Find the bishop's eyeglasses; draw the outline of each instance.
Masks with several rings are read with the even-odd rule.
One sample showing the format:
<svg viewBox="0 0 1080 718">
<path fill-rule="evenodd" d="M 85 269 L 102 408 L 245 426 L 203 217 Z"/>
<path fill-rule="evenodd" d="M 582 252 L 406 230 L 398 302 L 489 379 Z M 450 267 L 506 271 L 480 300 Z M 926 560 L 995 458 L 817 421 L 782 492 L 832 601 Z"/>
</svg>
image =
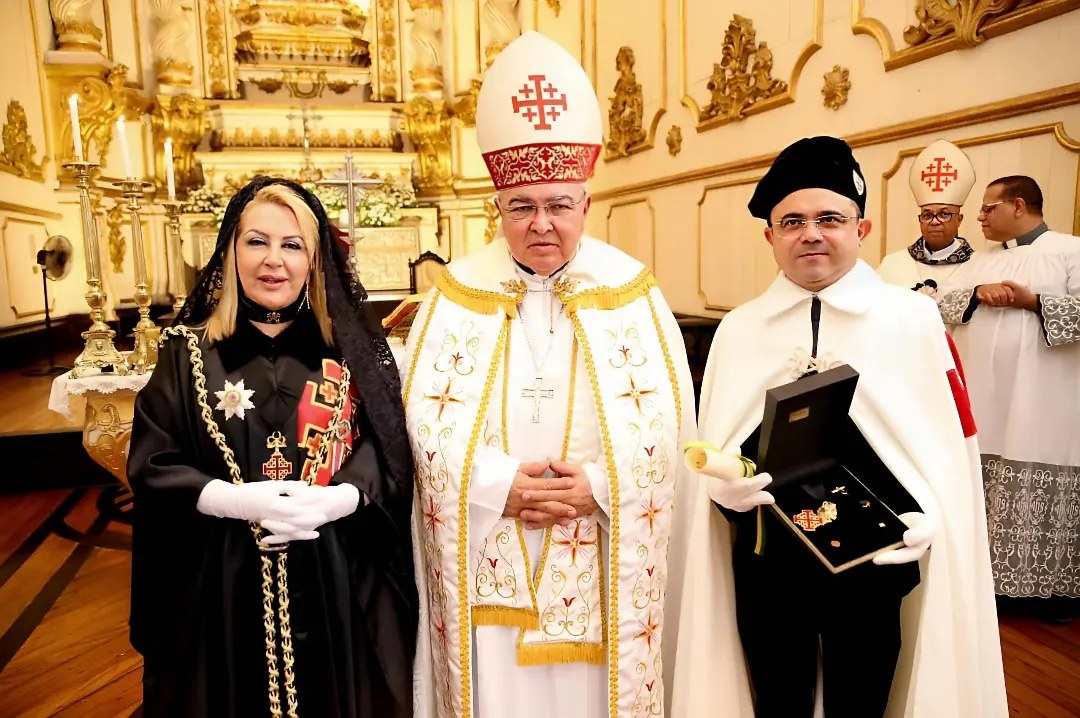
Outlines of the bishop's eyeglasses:
<svg viewBox="0 0 1080 718">
<path fill-rule="evenodd" d="M 540 206 L 548 217 L 555 218 L 564 218 L 573 214 L 577 206 L 586 200 L 587 193 L 583 193 L 582 197 L 575 202 L 566 197 L 559 197 L 555 201 Z M 504 208 L 499 204 L 500 209 L 513 221 L 523 221 L 532 219 L 536 216 L 539 206 L 530 204 L 516 204 L 512 207 Z"/>
<path fill-rule="evenodd" d="M 827 214 L 814 219 L 809 219 L 798 217 L 785 217 L 771 224 L 774 233 L 781 237 L 790 238 L 800 236 L 808 226 L 813 225 L 822 236 L 834 234 L 853 221 L 858 221 L 860 217 L 837 214 Z"/>
<path fill-rule="evenodd" d="M 948 222 L 952 219 L 960 214 L 960 213 L 947 210 L 942 210 L 935 212 L 928 210 L 923 210 L 918 216 L 920 221 L 927 224 L 933 223 L 935 219 L 943 224 Z"/>
</svg>

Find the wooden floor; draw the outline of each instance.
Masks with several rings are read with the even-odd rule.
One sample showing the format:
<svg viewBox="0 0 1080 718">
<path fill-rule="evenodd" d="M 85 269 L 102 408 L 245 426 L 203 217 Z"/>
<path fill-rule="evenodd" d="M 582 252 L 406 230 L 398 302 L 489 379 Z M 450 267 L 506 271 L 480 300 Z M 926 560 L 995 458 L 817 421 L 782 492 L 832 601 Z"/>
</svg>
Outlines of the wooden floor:
<svg viewBox="0 0 1080 718">
<path fill-rule="evenodd" d="M 130 498 L 117 487 L 0 495 L 0 718 L 28 716 L 103 717 L 130 716 L 141 704 L 141 659 L 127 641 L 130 576 L 130 530 L 125 514 Z M 1027 718 L 1080 718 L 1080 620 L 1066 626 L 1049 626 L 1029 617 L 1011 616 L 1001 618 L 1001 634 L 1011 716 Z M 61 417 L 46 410 L 51 377 L 25 377 L 21 371 L 0 372 L 0 434 L 38 433 L 73 427 Z"/>
<path fill-rule="evenodd" d="M 0 716 L 86 716 L 101 717 L 128 716 L 140 706 L 141 660 L 127 642 L 127 626 L 130 559 L 130 530 L 124 514 L 129 504 L 118 488 L 33 493 L 0 497 Z M 1047 626 L 1030 617 L 1003 617 L 1001 631 L 1011 716 L 1027 718 L 1068 718 L 1080 715 L 1080 621 L 1064 626 Z"/>
</svg>

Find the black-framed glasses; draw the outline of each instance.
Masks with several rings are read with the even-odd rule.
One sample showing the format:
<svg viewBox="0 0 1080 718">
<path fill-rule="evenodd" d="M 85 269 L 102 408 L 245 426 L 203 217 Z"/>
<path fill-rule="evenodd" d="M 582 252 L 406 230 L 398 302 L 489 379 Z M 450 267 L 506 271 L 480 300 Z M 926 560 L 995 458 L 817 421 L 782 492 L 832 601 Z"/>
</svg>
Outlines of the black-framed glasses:
<svg viewBox="0 0 1080 718">
<path fill-rule="evenodd" d="M 924 223 L 932 223 L 935 219 L 939 221 L 943 224 L 948 222 L 961 213 L 948 210 L 941 210 L 937 212 L 933 212 L 928 210 L 923 210 L 918 216 L 919 220 Z"/>
<path fill-rule="evenodd" d="M 814 225 L 821 234 L 825 235 L 837 232 L 852 221 L 858 221 L 860 217 L 835 214 L 828 214 L 814 219 L 809 219 L 794 217 L 785 217 L 778 221 L 771 224 L 774 233 L 782 237 L 792 237 L 801 235 L 808 225 Z"/>
<path fill-rule="evenodd" d="M 1007 203 L 1012 202 L 1009 200 L 1002 200 L 995 202 L 981 205 L 979 210 L 979 214 L 985 216 L 990 214 L 994 210 L 996 206 Z"/>
<path fill-rule="evenodd" d="M 500 208 L 508 218 L 514 221 L 532 220 L 541 206 L 547 216 L 554 218 L 563 218 L 571 215 L 579 204 L 585 201 L 588 195 L 585 191 L 582 196 L 578 201 L 572 201 L 568 198 L 561 198 L 553 202 L 542 205 L 518 204 L 508 208 L 504 208 L 496 201 Z"/>
</svg>

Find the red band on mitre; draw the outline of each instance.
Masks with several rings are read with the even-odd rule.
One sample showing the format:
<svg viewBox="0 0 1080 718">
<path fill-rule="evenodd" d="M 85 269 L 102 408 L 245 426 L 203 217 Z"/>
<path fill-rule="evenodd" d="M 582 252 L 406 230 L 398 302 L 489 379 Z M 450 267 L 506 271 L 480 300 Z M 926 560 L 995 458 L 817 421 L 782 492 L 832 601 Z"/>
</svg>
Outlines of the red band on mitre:
<svg viewBox="0 0 1080 718">
<path fill-rule="evenodd" d="M 577 143 L 536 143 L 508 148 L 486 153 L 483 156 L 496 189 L 503 190 L 520 186 L 554 182 L 585 182 L 591 175 L 600 152 L 600 145 Z"/>
</svg>

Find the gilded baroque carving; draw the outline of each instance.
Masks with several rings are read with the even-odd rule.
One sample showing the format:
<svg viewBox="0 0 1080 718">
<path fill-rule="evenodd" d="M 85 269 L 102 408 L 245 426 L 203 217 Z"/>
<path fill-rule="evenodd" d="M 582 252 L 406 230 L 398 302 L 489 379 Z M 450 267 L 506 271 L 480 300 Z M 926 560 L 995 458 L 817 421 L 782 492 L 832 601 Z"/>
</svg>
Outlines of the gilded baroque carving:
<svg viewBox="0 0 1080 718">
<path fill-rule="evenodd" d="M 731 121 L 744 119 L 749 108 L 765 100 L 784 94 L 788 88 L 787 83 L 772 77 L 773 55 L 765 42 L 757 43 L 755 30 L 751 19 L 735 14 L 729 24 L 721 47 L 722 61 L 715 64 L 706 88 L 711 92 L 711 101 L 700 110 L 698 122 L 717 119 Z"/>
<path fill-rule="evenodd" d="M 91 14 L 93 0 L 49 0 L 49 7 L 57 39 L 57 50 L 100 52 L 101 46 L 102 30 L 94 24 Z"/>
<path fill-rule="evenodd" d="M 7 107 L 6 121 L 2 130 L 2 150 L 0 150 L 0 171 L 8 172 L 17 176 L 44 182 L 43 165 L 34 161 L 36 149 L 29 134 L 28 121 L 25 109 L 17 100 L 11 99 Z"/>
<path fill-rule="evenodd" d="M 98 148 L 100 158 L 107 156 L 117 118 L 123 113 L 127 119 L 137 120 L 148 110 L 148 101 L 135 89 L 126 87 L 126 76 L 128 69 L 124 64 L 118 64 L 108 71 L 104 79 L 89 77 L 80 80 L 70 89 L 66 88 L 60 93 L 63 104 L 64 123 L 60 145 L 63 150 L 62 161 L 73 159 L 72 129 L 66 107 L 66 97 L 73 92 L 79 95 L 81 139 L 84 154 L 88 159 L 91 140 Z"/>
<path fill-rule="evenodd" d="M 422 191 L 435 192 L 451 188 L 453 179 L 451 157 L 451 124 L 448 108 L 443 100 L 433 101 L 425 97 L 412 98 L 404 107 L 404 115 L 406 132 L 412 140 L 417 149 L 419 169 L 417 183 Z"/>
<path fill-rule="evenodd" d="M 608 115 L 609 123 L 609 138 L 606 144 L 606 159 L 611 160 L 629 156 L 635 149 L 644 147 L 646 140 L 646 133 L 642 126 L 644 109 L 643 93 L 641 84 L 637 82 L 634 70 L 635 60 L 633 50 L 626 45 L 617 50 L 616 65 L 619 75 L 614 88 L 615 95 L 611 97 Z"/>
<path fill-rule="evenodd" d="M 182 0 L 149 0 L 153 14 L 154 32 L 151 45 L 158 83 L 176 86 L 190 86 L 192 82 L 193 69 L 188 52 L 191 29 Z"/>
<path fill-rule="evenodd" d="M 239 128 L 232 131 L 214 130 L 211 136 L 211 148 L 216 151 L 228 148 L 246 148 L 257 147 L 280 148 L 303 148 L 303 136 L 294 128 L 290 128 L 283 134 L 279 128 L 271 128 L 268 132 L 256 127 L 251 129 Z M 401 140 L 398 134 L 391 131 L 383 132 L 377 129 L 366 133 L 361 129 L 350 131 L 340 127 L 333 135 L 330 130 L 325 129 L 309 138 L 309 147 L 314 148 L 349 148 L 392 149 L 401 145 Z"/>
<path fill-rule="evenodd" d="M 274 94 L 284 86 L 284 80 L 276 77 L 267 77 L 265 78 L 257 79 L 252 82 L 261 90 L 269 94 Z"/>
<path fill-rule="evenodd" d="M 488 244 L 494 240 L 498 230 L 500 218 L 500 214 L 493 197 L 488 197 L 484 203 L 484 208 L 486 221 L 485 234 L 485 244 Z"/>
<path fill-rule="evenodd" d="M 441 43 L 442 7 L 441 0 L 409 0 L 409 5 L 412 11 L 412 27 L 410 35 L 410 42 L 413 52 L 413 64 L 410 75 L 414 92 L 427 94 L 433 97 L 440 96 L 443 85 L 440 52 Z"/>
<path fill-rule="evenodd" d="M 385 101 L 398 101 L 398 85 L 396 37 L 396 21 L 395 14 L 396 0 L 378 0 L 379 19 L 378 24 L 379 37 L 380 83 L 380 98 Z"/>
<path fill-rule="evenodd" d="M 261 175 L 270 175 L 300 182 L 305 181 L 302 176 L 302 170 L 292 170 L 280 167 L 265 167 L 238 174 L 225 174 L 223 178 L 223 194 L 229 198 L 249 183 L 252 178 Z M 207 258 L 212 255 L 216 238 L 216 232 L 209 236 L 209 246 L 202 256 Z M 388 179 L 389 175 L 383 177 L 377 172 L 363 173 L 363 176 L 375 179 Z"/>
<path fill-rule="evenodd" d="M 105 212 L 105 217 L 107 232 L 107 243 L 111 265 L 114 273 L 120 274 L 123 270 L 123 263 L 126 252 L 126 241 L 121 230 L 125 222 L 126 208 L 126 201 L 117 200 L 113 206 Z"/>
<path fill-rule="evenodd" d="M 485 0 L 483 8 L 483 18 L 488 31 L 489 41 L 485 48 L 485 67 L 490 65 L 501 50 L 521 34 L 521 26 L 517 19 L 515 9 L 519 0 Z"/>
<path fill-rule="evenodd" d="M 452 117 L 456 117 L 467 127 L 474 127 L 476 123 L 476 110 L 479 92 L 482 85 L 482 78 L 477 77 L 472 79 L 469 91 L 456 97 L 450 108 L 450 113 Z"/>
<path fill-rule="evenodd" d="M 561 10 L 561 0 L 546 0 L 549 7 L 553 9 L 555 16 L 558 17 Z"/>
<path fill-rule="evenodd" d="M 136 392 L 128 390 L 122 390 L 111 394 L 103 394 L 93 391 L 86 393 L 86 404 L 83 431 L 83 446 L 93 460 L 107 470 L 129 489 L 126 473 L 127 457 Z"/>
<path fill-rule="evenodd" d="M 155 173 L 160 185 L 166 175 L 163 150 L 165 138 L 172 138 L 174 170 L 178 189 L 191 189 L 201 185 L 194 153 L 209 124 L 207 101 L 188 94 L 172 96 L 158 96 L 150 112 L 150 116 L 154 139 L 155 153 Z"/>
<path fill-rule="evenodd" d="M 666 138 L 666 142 L 669 153 L 673 157 L 678 155 L 681 151 L 683 138 L 680 126 L 674 124 L 669 130 Z"/>
<path fill-rule="evenodd" d="M 849 70 L 835 64 L 831 71 L 824 74 L 824 84 L 821 91 L 824 105 L 830 109 L 837 110 L 846 103 L 851 85 L 849 77 Z"/>
<path fill-rule="evenodd" d="M 981 31 L 983 26 L 990 20 L 1010 12 L 1025 4 L 1030 5 L 1036 3 L 1020 0 L 917 0 L 915 8 L 917 24 L 905 28 L 903 34 L 905 41 L 910 45 L 916 45 L 953 35 L 961 47 L 972 47 L 984 41 Z"/>
<path fill-rule="evenodd" d="M 216 98 L 227 98 L 233 93 L 229 83 L 227 69 L 230 62 L 226 50 L 226 18 L 224 12 L 224 0 L 206 0 L 206 46 L 208 54 L 208 73 L 210 80 L 210 96 Z"/>
</svg>

